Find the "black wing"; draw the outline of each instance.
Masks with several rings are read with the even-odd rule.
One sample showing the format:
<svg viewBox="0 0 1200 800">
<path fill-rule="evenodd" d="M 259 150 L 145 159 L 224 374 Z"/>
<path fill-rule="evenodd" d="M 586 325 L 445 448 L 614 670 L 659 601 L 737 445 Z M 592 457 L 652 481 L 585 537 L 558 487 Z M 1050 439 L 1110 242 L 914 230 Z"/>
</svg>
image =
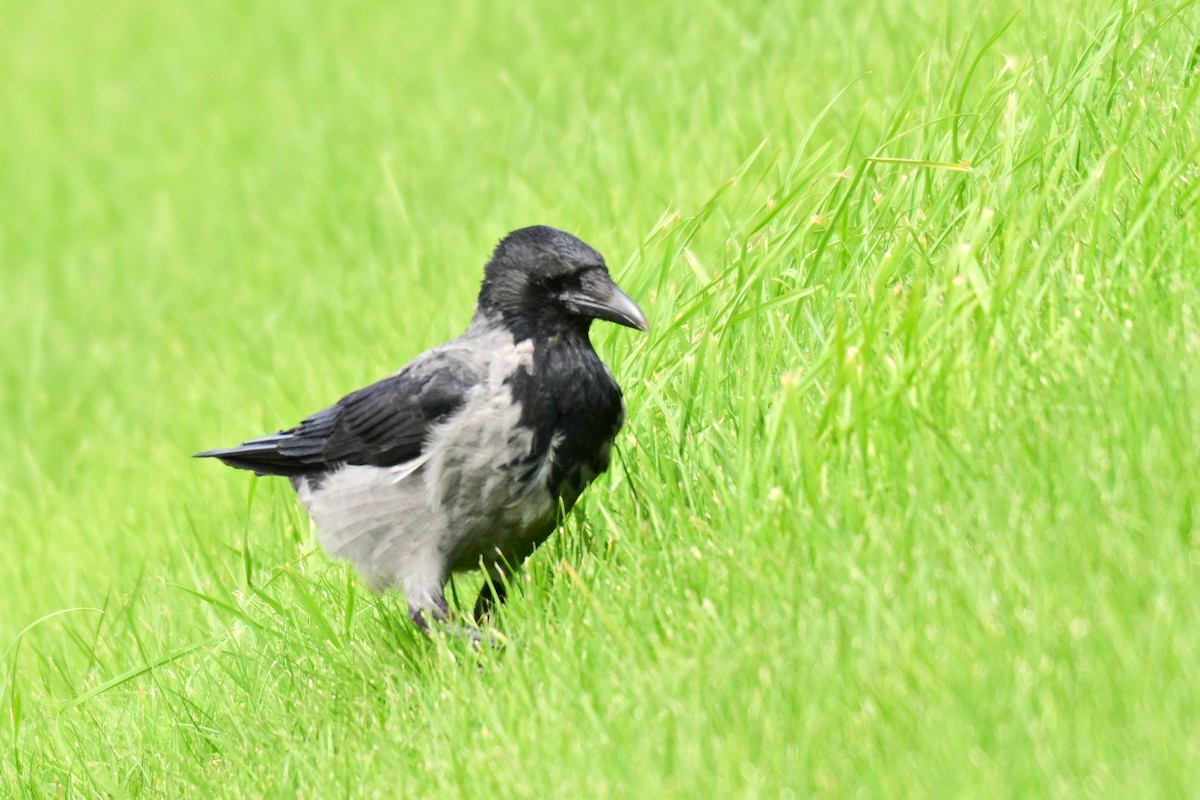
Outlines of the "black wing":
<svg viewBox="0 0 1200 800">
<path fill-rule="evenodd" d="M 195 457 L 216 457 L 228 465 L 264 475 L 294 476 L 325 471 L 341 464 L 389 466 L 405 462 L 421 454 L 430 427 L 462 406 L 474 380 L 463 366 L 439 357 L 435 351 L 397 374 L 350 394 L 334 405 L 307 418 L 294 428 L 252 440 L 233 448 L 204 451 Z"/>
</svg>

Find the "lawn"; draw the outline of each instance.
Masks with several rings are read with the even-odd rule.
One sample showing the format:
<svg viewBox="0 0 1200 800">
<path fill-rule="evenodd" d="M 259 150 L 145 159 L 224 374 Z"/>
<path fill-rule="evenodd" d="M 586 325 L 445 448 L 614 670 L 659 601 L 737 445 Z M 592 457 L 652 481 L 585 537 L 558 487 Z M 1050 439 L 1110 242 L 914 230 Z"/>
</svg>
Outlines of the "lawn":
<svg viewBox="0 0 1200 800">
<path fill-rule="evenodd" d="M 0 8 L 0 528 L 8 552 L 0 562 L 0 797 L 436 798 L 1200 797 L 1200 2 L 885 3 L 674 2 L 627 4 L 344 2 L 249 3 L 50 0 Z M 490 651 L 413 630 L 399 596 L 374 594 L 321 552 L 285 481 L 251 477 L 189 455 L 288 426 L 465 327 L 489 249 L 507 230 L 538 222 L 569 229 L 597 248 L 652 321 L 649 335 L 598 324 L 592 338 L 624 388 L 630 415 L 612 468 L 522 574 L 495 627 L 509 645 Z M 468 576 L 454 587 L 466 606 L 479 582 Z"/>
</svg>

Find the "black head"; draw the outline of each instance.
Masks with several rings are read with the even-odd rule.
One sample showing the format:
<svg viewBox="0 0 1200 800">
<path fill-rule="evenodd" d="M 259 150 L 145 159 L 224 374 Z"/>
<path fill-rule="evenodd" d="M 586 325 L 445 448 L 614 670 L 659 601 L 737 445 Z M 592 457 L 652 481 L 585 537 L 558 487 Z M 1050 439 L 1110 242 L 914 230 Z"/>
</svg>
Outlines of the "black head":
<svg viewBox="0 0 1200 800">
<path fill-rule="evenodd" d="M 486 267 L 478 302 L 481 309 L 495 311 L 506 317 L 537 324 L 558 327 L 569 325 L 586 329 L 592 319 L 602 319 L 642 330 L 648 329 L 645 316 L 635 303 L 611 280 L 602 255 L 572 234 L 546 226 L 534 226 L 513 231 L 500 241 Z"/>
</svg>

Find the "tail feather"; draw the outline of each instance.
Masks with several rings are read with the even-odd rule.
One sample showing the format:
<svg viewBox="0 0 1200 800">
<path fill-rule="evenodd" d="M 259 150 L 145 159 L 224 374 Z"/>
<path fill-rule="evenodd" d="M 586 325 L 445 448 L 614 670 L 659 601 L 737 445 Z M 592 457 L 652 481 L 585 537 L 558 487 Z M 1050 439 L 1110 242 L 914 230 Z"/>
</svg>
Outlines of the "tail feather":
<svg viewBox="0 0 1200 800">
<path fill-rule="evenodd" d="M 279 445 L 286 437 L 274 435 L 249 442 L 236 447 L 210 450 L 195 454 L 196 458 L 215 458 L 232 467 L 252 471 L 259 475 L 271 475 L 293 477 L 312 471 L 312 465 L 300 462 L 293 456 L 280 452 Z"/>
</svg>

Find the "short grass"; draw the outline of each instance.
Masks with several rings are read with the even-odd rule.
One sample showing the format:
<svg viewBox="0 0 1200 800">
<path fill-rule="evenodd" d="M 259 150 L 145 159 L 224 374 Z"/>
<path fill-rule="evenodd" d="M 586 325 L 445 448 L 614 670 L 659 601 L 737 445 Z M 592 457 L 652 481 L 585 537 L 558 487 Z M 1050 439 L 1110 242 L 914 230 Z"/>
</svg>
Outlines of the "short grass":
<svg viewBox="0 0 1200 800">
<path fill-rule="evenodd" d="M 1200 172 L 1197 2 L 847 3 L 557 3 L 77 2 L 50 0 L 0 8 L 0 492 L 0 788 L 11 797 L 1177 797 L 1200 794 Z M 287 425 L 463 328 L 488 249 L 507 230 L 536 222 L 566 227 L 596 245 L 653 321 L 650 335 L 597 326 L 594 339 L 625 387 L 630 413 L 615 467 L 530 565 L 496 627 L 512 644 L 494 653 L 414 633 L 396 596 L 375 596 L 319 551 L 287 488 L 188 455 Z"/>
</svg>

